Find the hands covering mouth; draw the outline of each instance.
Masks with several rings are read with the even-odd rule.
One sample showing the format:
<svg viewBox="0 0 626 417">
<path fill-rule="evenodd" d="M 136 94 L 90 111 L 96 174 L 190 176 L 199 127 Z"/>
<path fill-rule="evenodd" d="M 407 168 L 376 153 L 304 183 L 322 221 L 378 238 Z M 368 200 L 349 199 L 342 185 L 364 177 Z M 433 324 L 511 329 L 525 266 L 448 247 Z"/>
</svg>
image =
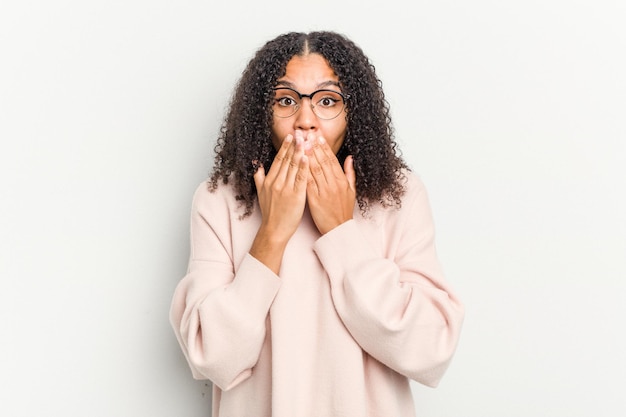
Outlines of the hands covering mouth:
<svg viewBox="0 0 626 417">
<path fill-rule="evenodd" d="M 303 143 L 303 147 L 305 155 L 310 155 L 312 149 L 315 143 L 316 137 L 314 133 L 310 131 L 305 135 L 302 130 L 296 129 L 294 135 L 297 144 L 301 140 Z"/>
</svg>

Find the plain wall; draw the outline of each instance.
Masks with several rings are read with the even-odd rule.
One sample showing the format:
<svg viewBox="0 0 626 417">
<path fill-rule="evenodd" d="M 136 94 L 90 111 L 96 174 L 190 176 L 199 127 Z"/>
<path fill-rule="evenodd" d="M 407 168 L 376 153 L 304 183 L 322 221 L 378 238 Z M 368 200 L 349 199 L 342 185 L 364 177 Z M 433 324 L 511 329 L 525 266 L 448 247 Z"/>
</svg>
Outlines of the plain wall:
<svg viewBox="0 0 626 417">
<path fill-rule="evenodd" d="M 369 54 L 385 87 L 402 153 L 428 187 L 435 218 L 438 249 L 446 274 L 466 304 L 467 316 L 458 354 L 436 390 L 413 384 L 419 417 L 625 416 L 626 360 L 626 218 L 626 81 L 626 9 L 623 1 L 591 0 L 462 1 L 234 2 L 139 0 L 111 1 L 13 1 L 0 5 L 0 141 L 0 415 L 9 416 L 201 417 L 210 415 L 210 384 L 192 379 L 167 319 L 172 290 L 185 271 L 188 254 L 188 221 L 192 192 L 210 169 L 214 141 L 232 89 L 249 57 L 268 39 L 288 30 L 332 29 L 347 34 Z"/>
</svg>

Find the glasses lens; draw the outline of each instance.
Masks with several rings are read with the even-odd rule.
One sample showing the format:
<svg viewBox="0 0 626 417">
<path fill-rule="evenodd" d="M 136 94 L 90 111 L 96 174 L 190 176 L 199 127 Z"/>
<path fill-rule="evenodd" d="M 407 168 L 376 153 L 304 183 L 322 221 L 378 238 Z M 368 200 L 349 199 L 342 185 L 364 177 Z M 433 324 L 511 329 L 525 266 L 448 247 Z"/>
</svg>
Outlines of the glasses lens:
<svg viewBox="0 0 626 417">
<path fill-rule="evenodd" d="M 332 119 L 338 116 L 342 111 L 344 107 L 344 101 L 341 94 L 332 90 L 319 90 L 313 95 L 312 100 L 313 109 L 317 116 L 323 119 Z"/>
<path fill-rule="evenodd" d="M 284 88 L 275 89 L 275 95 L 273 109 L 275 115 L 279 117 L 289 117 L 295 113 L 299 109 L 301 100 L 296 92 L 290 89 Z"/>
</svg>

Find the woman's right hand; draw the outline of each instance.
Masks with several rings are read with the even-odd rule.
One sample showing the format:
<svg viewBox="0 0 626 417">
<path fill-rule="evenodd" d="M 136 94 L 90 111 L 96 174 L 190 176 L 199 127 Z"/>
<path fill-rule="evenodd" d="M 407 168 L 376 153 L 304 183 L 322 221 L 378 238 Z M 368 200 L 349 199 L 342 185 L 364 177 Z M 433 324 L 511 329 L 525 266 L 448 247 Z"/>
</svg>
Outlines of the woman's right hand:
<svg viewBox="0 0 626 417">
<path fill-rule="evenodd" d="M 262 216 L 262 222 L 249 253 L 270 268 L 278 275 L 285 247 L 301 221 L 306 203 L 306 196 L 309 167 L 308 159 L 304 153 L 304 140 L 298 136 L 296 140 L 292 135 L 288 135 L 284 140 L 267 174 L 263 166 L 260 166 L 254 176 L 259 204 Z"/>
</svg>

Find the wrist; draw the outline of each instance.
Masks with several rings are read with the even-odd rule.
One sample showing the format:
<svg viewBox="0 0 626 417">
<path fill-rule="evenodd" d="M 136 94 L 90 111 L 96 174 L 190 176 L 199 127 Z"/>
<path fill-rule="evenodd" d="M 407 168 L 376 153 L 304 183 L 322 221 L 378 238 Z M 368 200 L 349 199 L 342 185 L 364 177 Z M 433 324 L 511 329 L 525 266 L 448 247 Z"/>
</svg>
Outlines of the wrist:
<svg viewBox="0 0 626 417">
<path fill-rule="evenodd" d="M 285 249 L 289 239 L 287 238 L 281 237 L 276 233 L 271 232 L 262 226 L 257 233 L 255 238 L 249 251 L 249 254 L 265 265 L 277 275 L 279 274 L 280 267 Z"/>
</svg>

